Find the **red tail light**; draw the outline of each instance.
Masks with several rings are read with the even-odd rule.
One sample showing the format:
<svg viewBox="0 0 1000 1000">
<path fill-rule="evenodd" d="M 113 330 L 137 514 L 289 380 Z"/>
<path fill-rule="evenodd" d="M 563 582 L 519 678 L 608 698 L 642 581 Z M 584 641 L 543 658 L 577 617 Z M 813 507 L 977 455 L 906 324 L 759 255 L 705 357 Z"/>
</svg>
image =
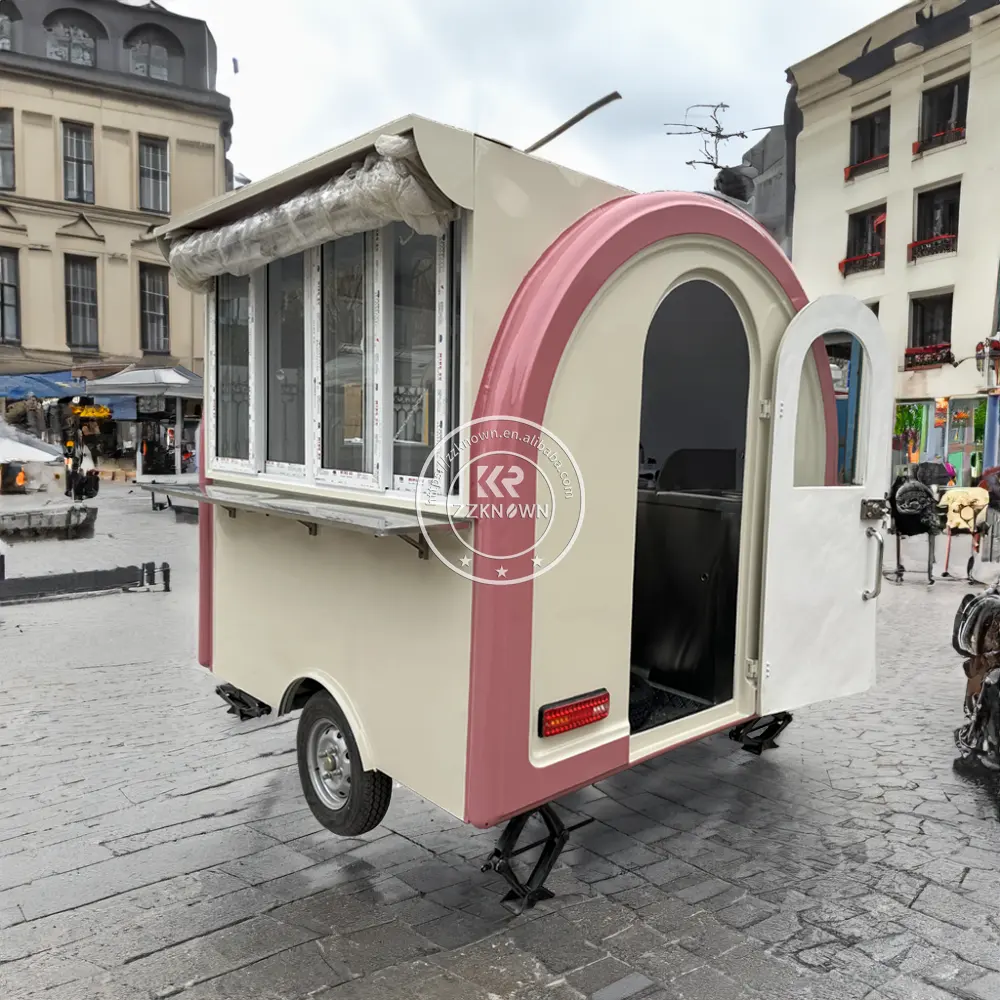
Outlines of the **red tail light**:
<svg viewBox="0 0 1000 1000">
<path fill-rule="evenodd" d="M 608 691 L 604 689 L 561 702 L 542 707 L 539 714 L 539 736 L 543 738 L 556 736 L 600 721 L 608 717 L 610 706 L 610 696 Z"/>
</svg>

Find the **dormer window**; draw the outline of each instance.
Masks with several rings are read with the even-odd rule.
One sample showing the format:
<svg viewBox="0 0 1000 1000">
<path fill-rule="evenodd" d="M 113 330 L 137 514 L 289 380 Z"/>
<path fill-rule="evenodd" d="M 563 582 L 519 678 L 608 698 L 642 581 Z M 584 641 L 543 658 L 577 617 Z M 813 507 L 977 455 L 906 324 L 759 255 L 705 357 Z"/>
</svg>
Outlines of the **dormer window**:
<svg viewBox="0 0 1000 1000">
<path fill-rule="evenodd" d="M 64 62 L 78 66 L 92 68 L 96 66 L 97 44 L 98 39 L 105 39 L 107 35 L 99 21 L 82 11 L 55 11 L 43 22 L 47 33 L 46 56 L 51 60 Z"/>
<path fill-rule="evenodd" d="M 130 70 L 134 75 L 146 76 L 152 79 L 165 81 L 169 80 L 169 71 L 168 52 L 166 48 L 154 41 L 144 40 L 138 40 L 133 42 L 130 48 Z"/>
<path fill-rule="evenodd" d="M 184 51 L 179 40 L 166 30 L 152 25 L 146 25 L 138 28 L 127 37 L 125 45 L 129 60 L 129 70 L 132 74 L 163 82 L 180 82 L 183 76 L 183 65 Z"/>
<path fill-rule="evenodd" d="M 0 0 L 0 51 L 12 51 L 14 47 L 14 23 L 22 18 L 13 0 Z"/>
</svg>

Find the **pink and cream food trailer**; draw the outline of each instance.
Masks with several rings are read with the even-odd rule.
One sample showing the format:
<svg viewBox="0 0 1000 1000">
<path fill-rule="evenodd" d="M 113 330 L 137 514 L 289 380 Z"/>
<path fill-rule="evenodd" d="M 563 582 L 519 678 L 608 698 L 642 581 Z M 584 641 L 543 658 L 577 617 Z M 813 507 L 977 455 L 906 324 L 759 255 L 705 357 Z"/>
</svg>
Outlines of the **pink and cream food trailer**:
<svg viewBox="0 0 1000 1000">
<path fill-rule="evenodd" d="M 201 482 L 158 487 L 200 503 L 200 662 L 220 677 L 219 692 L 241 718 L 300 711 L 297 745 L 303 792 L 318 820 L 337 834 L 359 836 L 383 820 L 395 780 L 477 828 L 508 822 L 490 864 L 511 882 L 511 898 L 531 906 L 569 833 L 550 804 L 568 792 L 720 730 L 759 754 L 803 706 L 866 691 L 875 681 L 875 634 L 888 480 L 893 368 L 881 326 L 868 306 L 844 294 L 808 300 L 786 256 L 752 217 L 720 196 L 686 193 L 634 193 L 468 132 L 409 116 L 177 218 L 157 235 L 179 283 L 207 294 L 208 322 Z M 538 813 L 548 828 L 545 850 L 529 880 L 519 880 L 510 863 L 528 816 Z M 828 344 L 850 359 L 848 412 L 838 417 Z"/>
</svg>

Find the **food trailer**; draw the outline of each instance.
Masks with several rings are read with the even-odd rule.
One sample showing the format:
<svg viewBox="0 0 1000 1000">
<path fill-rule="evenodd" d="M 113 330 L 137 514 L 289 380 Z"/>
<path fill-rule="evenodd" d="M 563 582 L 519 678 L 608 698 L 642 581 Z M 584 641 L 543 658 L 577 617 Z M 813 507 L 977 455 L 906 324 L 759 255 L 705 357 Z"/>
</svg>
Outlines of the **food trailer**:
<svg viewBox="0 0 1000 1000">
<path fill-rule="evenodd" d="M 719 195 L 666 192 L 636 194 L 472 133 L 409 116 L 177 218 L 157 234 L 177 281 L 208 298 L 205 453 L 199 485 L 165 487 L 200 504 L 200 662 L 218 675 L 221 694 L 240 717 L 300 711 L 297 744 L 303 793 L 320 822 L 339 835 L 358 836 L 383 820 L 395 781 L 480 829 L 508 823 L 491 863 L 524 906 L 535 901 L 568 833 L 551 804 L 573 790 L 721 730 L 759 754 L 802 706 L 864 692 L 875 681 L 875 635 L 889 472 L 894 363 L 874 312 L 848 295 L 808 300 L 786 256 L 754 218 Z M 527 882 L 512 873 L 517 839 L 533 812 L 549 827 L 545 852 Z M 827 340 L 853 365 L 849 447 L 840 432 Z"/>
</svg>

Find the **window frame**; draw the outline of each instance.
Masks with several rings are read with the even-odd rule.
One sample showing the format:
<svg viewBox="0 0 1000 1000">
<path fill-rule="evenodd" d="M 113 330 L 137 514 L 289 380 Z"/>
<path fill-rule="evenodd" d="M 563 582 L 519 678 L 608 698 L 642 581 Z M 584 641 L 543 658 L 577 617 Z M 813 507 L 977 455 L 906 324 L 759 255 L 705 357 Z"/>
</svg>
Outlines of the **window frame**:
<svg viewBox="0 0 1000 1000">
<path fill-rule="evenodd" d="M 879 109 L 851 119 L 850 126 L 849 168 L 853 168 L 874 162 L 884 157 L 887 166 L 891 148 L 891 105 L 887 104 Z M 885 152 L 875 151 L 876 139 L 880 127 L 884 127 L 885 135 Z M 858 151 L 863 137 L 871 147 L 871 155 L 860 158 Z M 879 121 L 884 115 L 884 121 Z M 867 133 L 862 137 L 861 132 Z"/>
<path fill-rule="evenodd" d="M 918 133 L 918 143 L 925 143 L 942 134 L 946 134 L 950 129 L 945 128 L 941 132 L 933 131 L 940 125 L 948 126 L 951 121 L 935 122 L 930 120 L 930 115 L 935 99 L 951 88 L 959 90 L 959 107 L 956 118 L 951 130 L 967 130 L 968 108 L 971 90 L 971 73 L 967 71 L 948 80 L 922 90 L 921 94 L 920 115 Z"/>
<path fill-rule="evenodd" d="M 312 329 L 312 357 L 316 360 L 317 368 L 313 379 L 312 426 L 315 478 L 318 484 L 375 491 L 380 489 L 383 450 L 379 448 L 382 432 L 382 415 L 384 411 L 385 359 L 382 307 L 387 292 L 383 272 L 387 271 L 391 279 L 391 269 L 385 269 L 382 258 L 383 230 L 364 233 L 364 349 L 365 420 L 372 437 L 372 472 L 325 468 L 323 464 L 323 400 L 325 385 L 323 376 L 324 354 L 322 247 L 318 247 L 316 285 L 317 302 L 311 303 L 311 311 L 319 316 Z M 387 293 L 392 295 L 391 280 Z"/>
<path fill-rule="evenodd" d="M 0 246 L 0 264 L 5 260 L 12 262 L 13 270 L 13 282 L 7 282 L 3 280 L 2 266 L 0 266 L 0 345 L 19 345 L 21 341 L 21 291 L 20 282 L 21 274 L 18 248 L 12 247 Z M 5 310 L 7 306 L 7 288 L 13 288 L 14 327 L 13 336 L 8 336 L 4 324 Z"/>
<path fill-rule="evenodd" d="M 254 319 L 255 307 L 254 282 L 252 274 L 248 282 L 248 458 L 242 459 L 217 455 L 218 413 L 218 315 L 219 301 L 217 280 L 212 282 L 212 287 L 207 295 L 207 311 L 208 363 L 206 370 L 209 408 L 205 443 L 209 472 L 231 472 L 250 475 L 257 474 L 256 401 L 257 384 L 256 367 L 257 354 L 254 335 L 255 325 Z"/>
<path fill-rule="evenodd" d="M 62 137 L 63 200 L 73 204 L 96 205 L 96 145 L 95 130 L 93 124 L 63 119 L 62 124 Z M 91 173 L 91 183 L 90 198 L 71 198 L 68 193 L 68 181 L 67 167 L 72 162 L 77 173 L 77 180 L 81 178 L 80 167 L 84 168 L 81 176 L 85 177 L 85 171 L 88 161 L 69 157 L 67 149 L 68 130 L 89 130 L 91 158 L 89 162 Z"/>
<path fill-rule="evenodd" d="M 137 179 L 138 183 L 137 202 L 139 211 L 162 216 L 169 216 L 171 211 L 172 191 L 171 152 L 169 139 L 165 137 L 154 136 L 140 133 L 138 137 L 137 156 Z M 163 151 L 165 162 L 165 169 L 160 171 L 165 179 L 165 207 L 161 208 L 150 207 L 143 204 L 143 146 L 156 148 Z"/>
<path fill-rule="evenodd" d="M 51 24 L 44 24 L 46 47 L 46 59 L 61 62 L 86 69 L 96 69 L 98 60 L 98 42 L 100 38 L 92 34 L 90 30 L 79 25 L 55 19 Z M 66 33 L 67 59 L 52 54 L 52 44 L 58 44 L 61 40 L 56 33 L 57 27 Z M 74 58 L 74 52 L 88 51 L 91 56 L 91 62 L 81 62 Z M 74 36 L 73 31 L 79 32 L 79 36 Z M 84 37 L 89 45 L 82 42 Z"/>
<path fill-rule="evenodd" d="M 170 61 L 171 55 L 169 47 L 163 44 L 163 39 L 158 38 L 154 32 L 140 34 L 132 39 L 127 48 L 129 56 L 129 74 L 159 82 L 171 82 L 170 75 Z M 163 49 L 164 57 L 161 68 L 166 72 L 165 76 L 154 76 L 151 70 L 154 64 L 153 57 L 153 47 Z M 143 48 L 145 52 L 145 71 L 141 72 L 137 69 L 136 56 Z"/>
<path fill-rule="evenodd" d="M 6 123 L 9 119 L 10 135 L 10 144 L 0 142 L 0 157 L 9 153 L 11 181 L 10 185 L 6 185 L 0 182 L 0 190 L 9 192 L 16 191 L 16 141 L 14 108 L 0 108 L 0 122 Z"/>
<path fill-rule="evenodd" d="M 959 179 L 916 192 L 916 201 L 914 217 L 914 241 L 919 242 L 950 236 L 959 237 L 959 224 L 962 196 L 962 181 Z M 929 229 L 934 229 L 933 216 L 935 199 L 940 199 L 943 206 L 952 200 L 954 204 L 954 226 L 950 228 L 943 224 L 944 231 L 940 233 L 922 232 L 922 224 L 930 218 Z M 953 193 L 954 199 L 946 199 L 942 196 Z"/>
<path fill-rule="evenodd" d="M 65 335 L 66 346 L 73 352 L 100 352 L 100 278 L 98 272 L 98 257 L 66 253 L 64 257 L 64 275 Z M 93 345 L 76 343 L 70 338 L 72 329 L 69 272 L 71 263 L 84 261 L 93 266 L 94 282 L 94 301 L 95 341 Z"/>
<path fill-rule="evenodd" d="M 954 324 L 954 289 L 926 294 L 912 295 L 910 299 L 910 308 L 909 327 L 907 341 L 907 349 L 913 349 L 928 348 L 946 344 L 951 348 Z M 927 303 L 936 300 L 948 300 L 948 320 L 947 339 L 934 340 L 928 343 L 916 343 L 917 321 L 918 308 L 925 311 Z"/>
<path fill-rule="evenodd" d="M 140 348 L 143 354 L 170 356 L 170 276 L 169 267 L 145 261 L 138 261 Z M 143 281 L 149 274 L 157 274 L 162 277 L 165 283 L 165 292 L 163 296 L 165 307 L 163 315 L 165 336 L 165 348 L 149 347 L 148 318 L 157 315 L 146 310 L 147 294 Z"/>
<path fill-rule="evenodd" d="M 443 506 L 448 500 L 448 478 L 453 474 L 442 454 L 436 454 L 433 477 L 421 478 L 397 475 L 393 467 L 393 423 L 383 417 L 394 382 L 394 331 L 392 225 L 365 233 L 366 287 L 364 344 L 366 349 L 365 408 L 370 420 L 373 454 L 372 473 L 323 468 L 323 319 L 322 246 L 304 252 L 305 352 L 305 392 L 305 461 L 303 465 L 267 461 L 267 308 L 267 268 L 258 268 L 249 277 L 249 398 L 250 443 L 248 459 L 235 459 L 217 455 L 218 403 L 218 282 L 207 295 L 209 425 L 206 444 L 208 475 L 234 473 L 280 488 L 281 484 L 349 496 L 353 501 L 412 502 L 418 491 L 430 504 Z M 467 273 L 468 218 L 465 212 L 437 239 L 435 265 L 434 423 L 429 446 L 433 449 L 451 432 L 466 400 L 454 349 L 462 350 L 467 313 L 463 281 L 455 289 L 454 276 Z"/>
</svg>

